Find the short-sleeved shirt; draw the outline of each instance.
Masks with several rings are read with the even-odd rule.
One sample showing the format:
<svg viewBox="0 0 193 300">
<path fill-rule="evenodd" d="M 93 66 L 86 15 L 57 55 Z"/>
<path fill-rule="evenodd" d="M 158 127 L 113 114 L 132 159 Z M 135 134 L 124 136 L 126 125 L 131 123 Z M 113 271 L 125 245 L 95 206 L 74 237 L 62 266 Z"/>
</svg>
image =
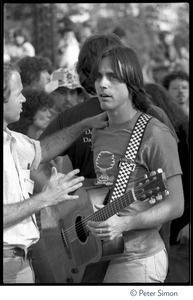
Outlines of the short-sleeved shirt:
<svg viewBox="0 0 193 300">
<path fill-rule="evenodd" d="M 20 133 L 10 131 L 7 127 L 4 131 L 4 147 L 3 158 L 4 170 L 3 174 L 4 178 L 4 197 L 3 201 L 4 205 L 17 203 L 27 200 L 33 192 L 33 187 L 34 183 L 30 178 L 30 169 L 36 169 L 41 161 L 41 151 L 40 142 L 32 139 Z M 16 224 L 5 229 L 4 230 L 4 245 L 9 246 L 16 245 L 24 248 L 28 248 L 32 244 L 38 241 L 39 237 L 39 231 L 36 224 L 35 216 L 33 215 Z"/>
<path fill-rule="evenodd" d="M 157 171 L 160 167 L 165 173 L 167 178 L 178 174 L 182 174 L 178 153 L 176 140 L 170 129 L 164 124 L 155 118 L 152 118 L 147 125 L 142 141 L 141 145 L 136 157 L 136 165 L 135 169 L 131 174 L 128 187 L 133 188 L 137 178 L 142 178 L 143 174 L 148 174 L 152 171 Z M 112 185 L 114 183 L 118 170 L 118 166 L 119 160 L 124 156 L 135 122 L 142 112 L 138 112 L 132 119 L 121 124 L 111 125 L 103 129 L 93 129 L 92 139 L 94 156 L 94 166 L 97 177 L 97 183 L 100 184 Z M 125 244 L 125 255 L 132 259 L 135 258 L 146 257 L 160 251 L 164 247 L 163 242 L 158 234 L 159 228 L 156 227 L 148 229 L 125 232 L 123 233 Z M 138 211 L 149 209 L 150 203 L 138 201 L 133 203 L 119 213 L 120 216 L 124 216 L 132 214 Z"/>
<path fill-rule="evenodd" d="M 93 97 L 77 105 L 67 109 L 62 112 L 49 124 L 41 135 L 40 140 L 45 137 L 55 132 L 78 122 L 86 118 L 94 116 L 99 114 L 103 112 L 100 106 L 100 103 L 97 97 Z M 96 178 L 96 176 L 93 164 L 93 154 L 91 145 L 92 131 L 91 129 L 87 129 L 62 155 L 68 155 L 72 163 L 73 168 L 80 168 L 80 174 L 86 178 Z M 168 118 L 163 110 L 153 105 L 149 109 L 149 114 L 154 116 L 171 128 L 174 130 Z"/>
</svg>

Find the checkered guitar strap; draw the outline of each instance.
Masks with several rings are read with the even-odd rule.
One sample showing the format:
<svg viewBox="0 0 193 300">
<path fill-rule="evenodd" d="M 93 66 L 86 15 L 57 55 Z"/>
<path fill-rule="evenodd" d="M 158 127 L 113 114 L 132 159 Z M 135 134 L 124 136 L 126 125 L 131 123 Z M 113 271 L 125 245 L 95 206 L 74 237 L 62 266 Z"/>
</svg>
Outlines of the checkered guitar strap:
<svg viewBox="0 0 193 300">
<path fill-rule="evenodd" d="M 110 193 L 110 202 L 121 196 L 125 193 L 127 187 L 131 172 L 134 171 L 136 164 L 135 166 L 135 161 L 137 153 L 140 147 L 144 132 L 149 121 L 152 117 L 144 113 L 140 115 L 136 122 L 131 135 L 126 151 L 124 156 L 120 161 L 119 165 L 119 169 L 114 186 Z"/>
</svg>

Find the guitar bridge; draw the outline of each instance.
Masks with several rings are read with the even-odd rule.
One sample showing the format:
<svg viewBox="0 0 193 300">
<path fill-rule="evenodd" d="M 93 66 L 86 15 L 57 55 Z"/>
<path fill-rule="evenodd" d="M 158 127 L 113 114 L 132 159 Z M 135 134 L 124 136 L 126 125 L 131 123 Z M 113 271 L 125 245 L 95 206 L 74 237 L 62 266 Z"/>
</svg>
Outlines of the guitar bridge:
<svg viewBox="0 0 193 300">
<path fill-rule="evenodd" d="M 69 248 L 68 245 L 67 239 L 65 233 L 64 227 L 64 223 L 62 219 L 59 220 L 60 230 L 61 236 L 64 247 L 67 255 L 68 255 L 69 259 L 72 259 L 72 256 Z"/>
</svg>

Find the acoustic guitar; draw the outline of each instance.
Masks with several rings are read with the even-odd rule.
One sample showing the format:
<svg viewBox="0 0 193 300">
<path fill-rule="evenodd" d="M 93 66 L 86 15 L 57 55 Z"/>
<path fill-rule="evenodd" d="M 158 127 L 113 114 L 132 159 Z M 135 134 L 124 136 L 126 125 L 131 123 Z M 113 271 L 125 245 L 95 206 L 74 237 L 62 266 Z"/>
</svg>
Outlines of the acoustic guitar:
<svg viewBox="0 0 193 300">
<path fill-rule="evenodd" d="M 84 272 L 87 265 L 98 262 L 98 261 L 111 258 L 115 255 L 120 254 L 124 249 L 123 238 L 119 237 L 110 242 L 104 242 L 87 230 L 86 225 L 89 220 L 96 221 L 105 221 L 125 208 L 135 201 L 152 201 L 152 199 L 160 199 L 168 195 L 169 193 L 166 183 L 166 177 L 164 172 L 160 168 L 156 172 L 154 171 L 138 180 L 134 187 L 128 191 L 122 196 L 107 204 L 102 208 L 97 211 L 94 207 L 95 204 L 102 204 L 108 191 L 107 186 L 89 186 L 78 189 L 75 194 L 79 195 L 79 199 L 71 201 L 65 201 L 55 206 L 46 208 L 41 211 L 41 223 L 43 232 L 43 236 L 51 266 L 54 271 L 55 279 L 57 283 L 81 283 Z M 65 278 L 61 275 L 65 273 Z"/>
</svg>

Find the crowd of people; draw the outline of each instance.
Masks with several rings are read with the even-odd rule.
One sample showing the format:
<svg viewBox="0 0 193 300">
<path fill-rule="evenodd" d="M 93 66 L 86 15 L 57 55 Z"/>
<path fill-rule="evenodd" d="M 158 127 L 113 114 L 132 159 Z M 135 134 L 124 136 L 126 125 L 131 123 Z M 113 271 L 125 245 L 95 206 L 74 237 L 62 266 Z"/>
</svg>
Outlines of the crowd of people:
<svg viewBox="0 0 193 300">
<path fill-rule="evenodd" d="M 37 56 L 27 39 L 21 39 L 22 31 L 17 31 L 14 35 L 17 46 L 22 45 L 22 55 L 17 51 L 14 58 L 4 57 L 4 202 L 3 283 L 8 284 L 26 283 L 51 284 L 77 282 L 81 284 L 132 283 L 186 283 L 190 282 L 189 265 L 186 265 L 189 260 L 190 224 L 190 171 L 189 138 L 189 73 L 178 64 L 177 69 L 173 67 L 178 55 L 174 50 L 172 36 L 167 33 L 159 38 L 165 46 L 165 56 L 171 68 L 161 79 L 146 77 L 139 58 L 134 49 L 125 44 L 124 32 L 117 28 L 111 33 L 94 33 L 87 30 L 83 41 L 78 45 L 72 30 L 61 31 L 61 39 L 58 49 L 58 57 L 57 68 L 53 65 L 49 58 Z M 89 215 L 86 206 L 90 206 L 89 196 L 83 201 L 78 191 L 83 188 L 87 196 L 94 189 L 96 200 L 105 188 L 102 200 L 92 203 L 92 212 L 99 212 L 116 200 L 112 196 L 120 176 L 118 175 L 124 165 L 130 177 L 126 184 L 124 194 L 132 191 L 133 203 L 102 219 L 89 219 L 82 228 L 85 239 L 82 244 L 82 236 L 73 237 L 72 242 L 65 231 L 67 225 L 74 225 L 75 231 L 82 221 L 80 211 L 84 220 Z M 162 196 L 158 193 L 150 197 L 146 193 L 143 200 L 136 198 L 140 188 L 139 182 L 146 176 L 151 178 L 152 172 L 156 173 L 163 169 L 165 189 Z M 148 118 L 136 157 L 125 161 L 127 146 L 138 123 L 141 118 Z M 119 238 L 120 238 L 125 248 L 117 254 L 101 259 L 101 249 Z M 175 270 L 178 266 L 185 269 L 185 278 L 176 277 Z M 97 247 L 97 259 L 91 257 Z M 76 211 L 69 221 L 72 208 Z M 177 255 L 182 255 L 182 259 L 176 262 Z M 93 243 L 87 249 L 87 241 Z M 131 157 L 135 149 L 130 149 Z M 61 230 L 61 220 L 65 225 Z M 81 263 L 85 266 L 82 272 Z M 63 242 L 59 235 L 63 234 Z"/>
</svg>

